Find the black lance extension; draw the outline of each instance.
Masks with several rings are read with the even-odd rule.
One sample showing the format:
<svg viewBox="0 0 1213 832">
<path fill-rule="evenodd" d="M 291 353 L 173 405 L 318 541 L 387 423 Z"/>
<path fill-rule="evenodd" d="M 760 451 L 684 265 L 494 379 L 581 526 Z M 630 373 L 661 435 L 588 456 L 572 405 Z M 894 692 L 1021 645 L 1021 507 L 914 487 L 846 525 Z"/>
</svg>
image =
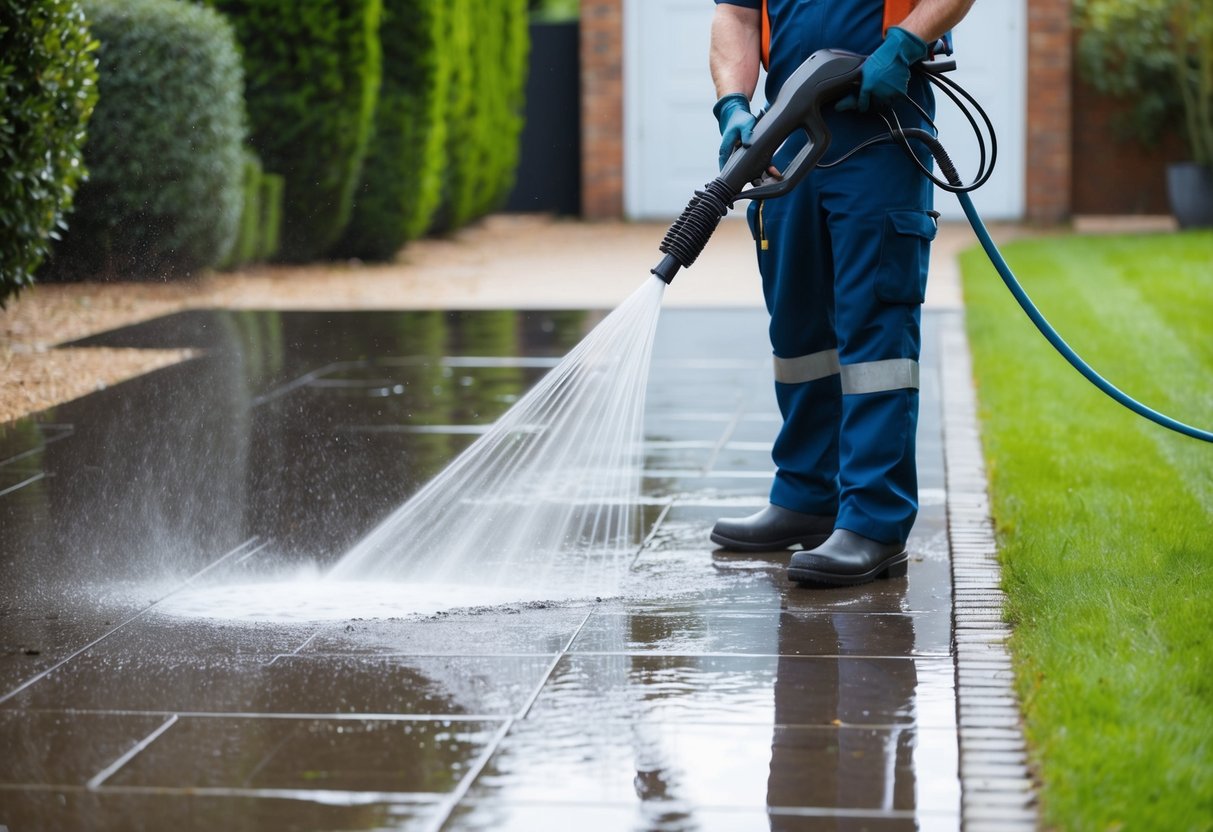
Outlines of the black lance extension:
<svg viewBox="0 0 1213 832">
<path fill-rule="evenodd" d="M 651 272 L 669 284 L 680 268 L 689 267 L 701 253 L 722 218 L 739 196 L 748 199 L 763 199 L 781 196 L 793 189 L 817 164 L 829 146 L 830 134 L 821 110 L 853 90 L 860 77 L 865 56 L 825 48 L 813 53 L 790 77 L 769 109 L 757 121 L 750 144 L 733 152 L 719 176 L 694 195 L 680 216 L 669 229 L 659 248 L 666 256 Z M 807 142 L 778 179 L 769 175 L 767 168 L 776 151 L 797 129 L 806 132 Z M 751 182 L 758 185 L 741 193 Z"/>
</svg>

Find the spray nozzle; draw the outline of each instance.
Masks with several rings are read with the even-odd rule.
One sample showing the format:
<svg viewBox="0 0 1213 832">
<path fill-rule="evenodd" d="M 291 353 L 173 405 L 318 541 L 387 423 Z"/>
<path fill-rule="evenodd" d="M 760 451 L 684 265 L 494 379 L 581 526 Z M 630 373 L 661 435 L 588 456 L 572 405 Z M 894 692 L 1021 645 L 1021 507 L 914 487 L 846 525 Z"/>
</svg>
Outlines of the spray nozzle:
<svg viewBox="0 0 1213 832">
<path fill-rule="evenodd" d="M 689 267 L 702 251 L 722 218 L 731 207 L 736 193 L 723 179 L 717 178 L 696 192 L 680 216 L 671 226 L 659 248 L 667 256 L 651 272 L 669 284 L 680 267 Z"/>
</svg>

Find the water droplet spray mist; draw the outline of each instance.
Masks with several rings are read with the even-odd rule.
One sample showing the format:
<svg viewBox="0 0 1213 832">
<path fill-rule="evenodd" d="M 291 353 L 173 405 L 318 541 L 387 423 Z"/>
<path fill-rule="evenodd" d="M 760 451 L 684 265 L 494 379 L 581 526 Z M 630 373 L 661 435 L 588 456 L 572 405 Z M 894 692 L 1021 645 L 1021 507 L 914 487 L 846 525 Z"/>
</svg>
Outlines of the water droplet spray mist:
<svg viewBox="0 0 1213 832">
<path fill-rule="evenodd" d="M 518 588 L 524 597 L 566 598 L 613 592 L 640 540 L 639 491 L 643 459 L 643 421 L 646 386 L 665 282 L 653 276 L 593 329 L 571 352 L 468 449 L 352 549 L 330 571 L 325 580 L 404 583 L 414 587 L 448 585 Z"/>
</svg>

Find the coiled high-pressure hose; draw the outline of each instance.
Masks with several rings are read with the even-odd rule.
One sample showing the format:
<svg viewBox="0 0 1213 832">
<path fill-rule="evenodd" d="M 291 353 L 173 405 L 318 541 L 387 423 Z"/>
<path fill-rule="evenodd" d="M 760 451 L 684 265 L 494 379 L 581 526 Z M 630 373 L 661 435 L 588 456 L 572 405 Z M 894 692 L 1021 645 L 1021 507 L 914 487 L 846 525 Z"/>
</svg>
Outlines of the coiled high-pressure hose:
<svg viewBox="0 0 1213 832">
<path fill-rule="evenodd" d="M 994 242 L 970 197 L 970 192 L 987 180 L 996 156 L 996 139 L 988 116 L 975 99 L 950 79 L 934 74 L 925 74 L 929 80 L 948 94 L 969 119 L 980 141 L 982 162 L 979 166 L 979 175 L 972 185 L 964 185 L 955 166 L 936 136 L 920 128 L 903 128 L 887 120 L 891 136 L 899 141 L 922 170 L 938 185 L 955 193 L 964 213 L 988 258 L 1019 305 L 1038 330 L 1063 358 L 1092 384 L 1115 401 L 1135 413 L 1165 428 L 1205 442 L 1213 442 L 1213 432 L 1186 424 L 1151 408 L 1121 390 L 1097 372 L 1071 348 L 1035 305 L 1014 274 Z M 945 177 L 946 185 L 938 181 L 922 164 L 909 144 L 910 139 L 918 140 L 928 149 Z M 984 120 L 991 139 L 991 153 L 989 167 L 985 169 L 985 148 L 974 118 L 951 90 L 962 95 Z"/>
</svg>

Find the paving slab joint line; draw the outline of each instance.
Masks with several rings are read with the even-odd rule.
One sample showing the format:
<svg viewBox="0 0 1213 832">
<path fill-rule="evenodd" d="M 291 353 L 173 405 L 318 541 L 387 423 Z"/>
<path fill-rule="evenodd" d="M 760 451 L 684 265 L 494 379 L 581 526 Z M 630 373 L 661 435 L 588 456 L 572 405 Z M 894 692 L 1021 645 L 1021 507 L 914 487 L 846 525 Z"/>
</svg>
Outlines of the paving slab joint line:
<svg viewBox="0 0 1213 832">
<path fill-rule="evenodd" d="M 87 784 L 88 790 L 97 790 L 105 781 L 116 773 L 131 760 L 151 744 L 178 721 L 178 716 L 173 713 L 167 720 L 92 778 Z"/>
<path fill-rule="evenodd" d="M 629 565 L 629 571 L 634 570 L 639 560 L 651 544 L 662 524 L 670 512 L 674 504 L 673 499 L 665 504 L 654 522 L 653 526 L 638 547 Z"/>
<path fill-rule="evenodd" d="M 565 657 L 593 613 L 592 609 L 585 616 L 550 664 L 531 695 L 518 712 L 506 719 L 470 766 L 464 776 L 453 791 L 443 801 L 433 823 L 427 827 L 427 832 L 438 832 L 445 826 L 456 809 L 464 799 L 479 776 L 517 721 L 526 718 L 561 661 Z"/>
<path fill-rule="evenodd" d="M 719 457 L 722 450 L 734 434 L 745 413 L 746 402 L 741 400 L 731 418 L 711 452 L 708 460 L 700 470 L 701 475 L 707 476 L 713 469 L 713 465 Z"/>
<path fill-rule="evenodd" d="M 961 827 L 969 831 L 992 828 L 991 822 L 1011 832 L 1039 828 L 1033 777 L 1027 765 L 984 766 L 976 740 L 983 730 L 995 729 L 1025 749 L 1020 711 L 1011 676 L 1006 670 L 990 670 L 990 660 L 1010 669 L 1010 658 L 1004 641 L 1011 628 L 1001 624 L 1005 595 L 1001 592 L 1001 568 L 998 562 L 977 415 L 970 354 L 962 316 L 946 318 L 941 335 L 941 383 L 944 414 L 944 446 L 949 545 L 953 590 L 953 632 L 961 790 Z M 1012 785 L 1027 787 L 1028 799 L 1013 812 L 991 807 L 982 797 L 1005 791 Z"/>
<path fill-rule="evenodd" d="M 254 535 L 185 580 L 156 600 L 132 614 L 118 624 L 109 628 L 101 635 L 57 662 L 0 696 L 0 704 L 6 702 L 92 648 L 146 614 L 165 599 L 182 589 L 198 578 L 243 552 L 260 539 Z M 258 551 L 268 545 L 267 541 L 253 551 Z"/>
</svg>

